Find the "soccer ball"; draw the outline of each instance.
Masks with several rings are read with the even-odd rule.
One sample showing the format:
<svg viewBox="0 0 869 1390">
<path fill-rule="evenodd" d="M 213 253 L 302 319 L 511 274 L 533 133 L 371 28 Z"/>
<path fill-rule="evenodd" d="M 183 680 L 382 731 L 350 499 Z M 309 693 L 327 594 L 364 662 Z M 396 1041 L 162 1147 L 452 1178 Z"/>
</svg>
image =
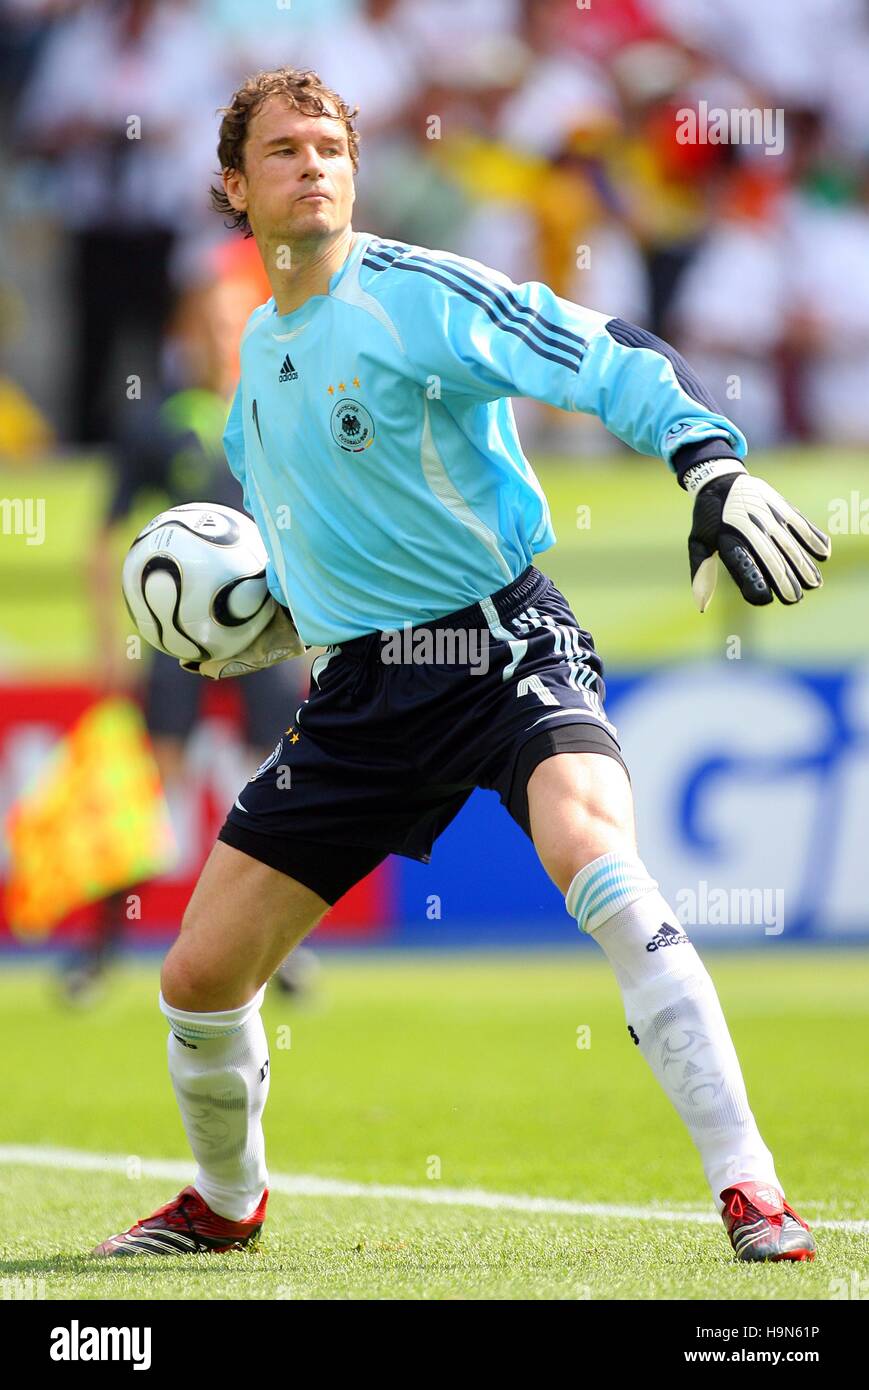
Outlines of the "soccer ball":
<svg viewBox="0 0 869 1390">
<path fill-rule="evenodd" d="M 139 633 L 155 648 L 175 658 L 194 661 L 233 658 L 265 629 L 277 608 L 266 582 L 267 553 L 255 522 L 239 511 L 218 504 L 188 503 L 164 511 L 148 524 L 133 541 L 123 565 L 122 586 L 128 611 Z"/>
</svg>

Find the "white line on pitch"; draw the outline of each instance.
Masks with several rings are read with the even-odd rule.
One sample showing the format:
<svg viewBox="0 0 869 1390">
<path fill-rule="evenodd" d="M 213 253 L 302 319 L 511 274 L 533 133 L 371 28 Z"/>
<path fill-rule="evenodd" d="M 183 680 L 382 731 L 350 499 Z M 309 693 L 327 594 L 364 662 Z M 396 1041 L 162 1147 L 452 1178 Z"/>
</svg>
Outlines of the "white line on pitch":
<svg viewBox="0 0 869 1390">
<path fill-rule="evenodd" d="M 423 1188 L 410 1186 L 357 1183 L 308 1175 L 269 1173 L 269 1190 L 293 1197 L 321 1197 L 396 1200 L 425 1204 L 597 1218 L 716 1224 L 721 1220 L 714 1211 L 675 1210 L 651 1207 L 589 1203 L 549 1197 L 491 1192 L 481 1189 L 439 1187 Z M 99 1171 L 126 1174 L 132 1159 L 142 1176 L 165 1179 L 186 1184 L 193 1180 L 193 1166 L 186 1161 L 141 1158 L 135 1155 L 104 1155 L 60 1148 L 17 1145 L 0 1145 L 0 1163 L 82 1171 Z M 869 1220 L 821 1219 L 812 1221 L 813 1228 L 840 1229 L 855 1232 L 869 1231 Z"/>
</svg>

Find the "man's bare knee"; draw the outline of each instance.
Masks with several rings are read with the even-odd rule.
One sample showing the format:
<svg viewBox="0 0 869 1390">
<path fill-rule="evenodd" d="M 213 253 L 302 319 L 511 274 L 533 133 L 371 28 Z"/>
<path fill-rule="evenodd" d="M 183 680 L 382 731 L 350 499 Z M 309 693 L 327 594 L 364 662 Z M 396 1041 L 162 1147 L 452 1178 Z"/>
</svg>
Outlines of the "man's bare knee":
<svg viewBox="0 0 869 1390">
<path fill-rule="evenodd" d="M 204 952 L 199 952 L 189 939 L 179 937 L 165 959 L 161 973 L 161 989 L 165 1002 L 175 1008 L 192 1012 L 210 1012 L 239 1007 L 253 997 L 258 985 L 244 979 L 238 972 L 214 967 Z"/>
</svg>

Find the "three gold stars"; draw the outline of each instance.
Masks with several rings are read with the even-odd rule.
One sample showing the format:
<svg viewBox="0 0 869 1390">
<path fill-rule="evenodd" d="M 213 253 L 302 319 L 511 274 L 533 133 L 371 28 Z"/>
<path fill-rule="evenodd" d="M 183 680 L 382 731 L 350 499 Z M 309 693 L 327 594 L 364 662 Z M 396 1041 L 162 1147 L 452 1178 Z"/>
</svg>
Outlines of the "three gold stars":
<svg viewBox="0 0 869 1390">
<path fill-rule="evenodd" d="M 358 389 L 361 384 L 357 375 L 352 378 L 352 385 Z M 346 384 L 343 380 L 338 383 L 338 391 L 343 393 L 346 389 Z M 330 395 L 334 395 L 335 391 L 335 387 L 330 384 L 327 388 L 327 393 Z"/>
</svg>

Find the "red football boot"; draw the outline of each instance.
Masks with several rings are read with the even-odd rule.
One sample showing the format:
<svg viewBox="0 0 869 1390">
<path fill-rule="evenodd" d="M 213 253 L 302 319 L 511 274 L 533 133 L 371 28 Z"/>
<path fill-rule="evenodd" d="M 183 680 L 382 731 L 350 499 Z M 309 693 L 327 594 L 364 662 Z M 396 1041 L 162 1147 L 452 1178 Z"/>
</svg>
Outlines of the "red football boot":
<svg viewBox="0 0 869 1390">
<path fill-rule="evenodd" d="M 725 1204 L 722 1217 L 732 1245 L 739 1260 L 751 1261 L 812 1260 L 815 1256 L 816 1246 L 809 1227 L 785 1201 L 782 1194 L 772 1186 L 751 1181 L 742 1181 L 727 1188 L 719 1194 Z"/>
<path fill-rule="evenodd" d="M 258 1206 L 249 1218 L 242 1221 L 232 1221 L 214 1213 L 193 1186 L 187 1186 L 173 1199 L 146 1218 L 139 1220 L 129 1229 L 103 1241 L 90 1253 L 102 1256 L 125 1256 L 138 1254 L 165 1255 L 228 1251 L 249 1246 L 260 1233 L 265 1217 L 268 1194 L 267 1188 Z"/>
</svg>

